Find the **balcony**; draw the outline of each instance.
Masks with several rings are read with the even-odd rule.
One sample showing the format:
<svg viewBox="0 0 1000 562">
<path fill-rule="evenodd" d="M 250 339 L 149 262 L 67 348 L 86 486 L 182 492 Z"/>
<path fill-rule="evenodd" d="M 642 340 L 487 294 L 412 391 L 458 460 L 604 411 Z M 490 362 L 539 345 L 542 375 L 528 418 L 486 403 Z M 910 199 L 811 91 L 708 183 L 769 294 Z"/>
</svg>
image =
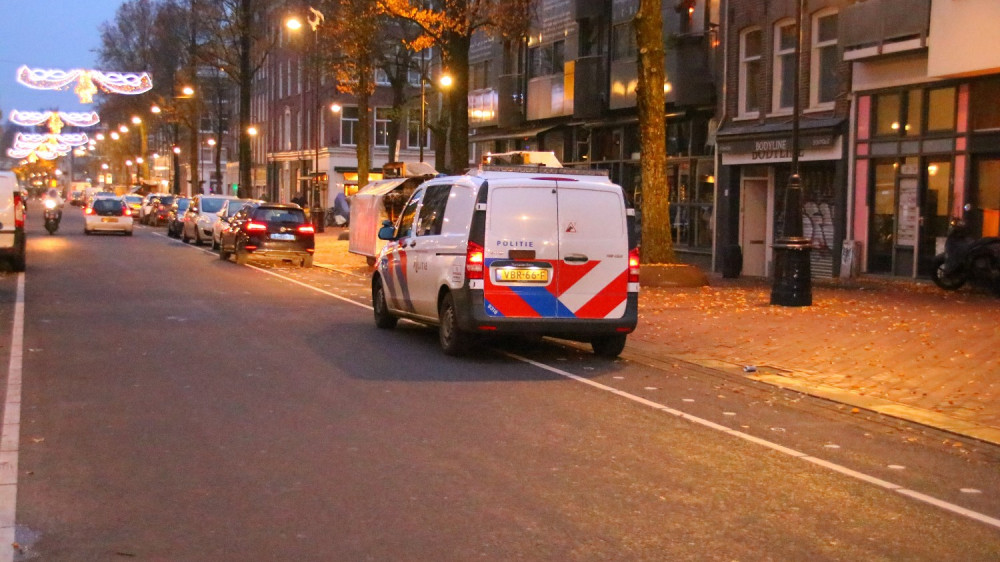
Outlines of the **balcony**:
<svg viewBox="0 0 1000 562">
<path fill-rule="evenodd" d="M 930 24 L 931 0 L 868 0 L 843 7 L 839 19 L 839 41 L 844 50 L 844 60 L 859 60 L 918 50 L 926 48 Z"/>
</svg>

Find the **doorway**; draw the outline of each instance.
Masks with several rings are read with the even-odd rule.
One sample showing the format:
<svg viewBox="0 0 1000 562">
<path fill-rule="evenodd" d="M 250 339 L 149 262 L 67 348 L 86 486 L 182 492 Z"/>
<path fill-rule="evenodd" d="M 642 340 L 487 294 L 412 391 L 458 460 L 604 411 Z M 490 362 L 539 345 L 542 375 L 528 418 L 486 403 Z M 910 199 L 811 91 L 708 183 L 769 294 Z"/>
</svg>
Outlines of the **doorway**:
<svg viewBox="0 0 1000 562">
<path fill-rule="evenodd" d="M 747 178 L 745 173 L 741 183 L 740 236 L 740 244 L 743 254 L 743 274 L 748 276 L 763 277 L 768 276 L 769 250 L 768 244 L 770 225 L 769 199 L 770 183 L 767 178 Z"/>
</svg>

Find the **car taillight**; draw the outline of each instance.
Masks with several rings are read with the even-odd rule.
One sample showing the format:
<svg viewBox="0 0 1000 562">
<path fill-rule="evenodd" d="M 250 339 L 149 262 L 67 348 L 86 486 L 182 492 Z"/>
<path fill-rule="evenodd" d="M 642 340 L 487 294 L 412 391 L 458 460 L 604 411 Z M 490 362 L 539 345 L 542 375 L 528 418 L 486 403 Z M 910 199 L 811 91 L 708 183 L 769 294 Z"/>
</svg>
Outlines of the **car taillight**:
<svg viewBox="0 0 1000 562">
<path fill-rule="evenodd" d="M 24 210 L 20 193 L 16 192 L 13 196 L 14 214 L 14 222 L 15 228 L 24 228 L 25 220 Z"/>
<path fill-rule="evenodd" d="M 469 241 L 467 245 L 467 251 L 465 265 L 465 270 L 466 278 L 470 280 L 482 280 L 484 275 L 484 250 L 482 246 L 477 243 Z"/>
<path fill-rule="evenodd" d="M 246 224 L 246 231 L 251 232 L 257 231 L 258 232 L 263 232 L 267 230 L 267 226 L 265 223 L 255 222 L 252 221 Z"/>
<path fill-rule="evenodd" d="M 298 228 L 298 232 L 301 233 L 308 233 L 310 234 L 315 233 L 315 228 L 311 225 L 303 224 L 305 225 L 300 225 Z"/>
<path fill-rule="evenodd" d="M 131 216 L 132 214 L 131 210 L 127 207 L 123 207 L 123 211 L 122 215 L 125 216 Z"/>
<path fill-rule="evenodd" d="M 628 283 L 639 283 L 640 261 L 639 252 L 639 248 L 634 248 L 629 251 L 628 264 L 628 275 L 627 279 Z"/>
<path fill-rule="evenodd" d="M 94 213 L 94 211 L 92 207 L 87 207 L 84 212 L 87 215 L 93 215 Z"/>
</svg>

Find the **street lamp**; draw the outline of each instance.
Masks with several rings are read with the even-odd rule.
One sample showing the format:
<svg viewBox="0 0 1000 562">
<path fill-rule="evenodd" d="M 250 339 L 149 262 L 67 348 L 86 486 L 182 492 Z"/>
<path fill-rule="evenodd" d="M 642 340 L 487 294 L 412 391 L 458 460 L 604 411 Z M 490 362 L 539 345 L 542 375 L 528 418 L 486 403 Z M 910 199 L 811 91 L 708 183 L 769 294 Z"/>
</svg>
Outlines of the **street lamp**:
<svg viewBox="0 0 1000 562">
<path fill-rule="evenodd" d="M 253 161 L 253 146 L 250 152 L 250 162 L 249 162 L 251 174 L 251 182 L 250 191 L 251 197 L 257 197 L 256 180 L 256 168 Z M 248 126 L 246 132 L 255 145 L 258 130 L 254 125 Z"/>
<path fill-rule="evenodd" d="M 318 232 L 323 232 L 324 228 L 321 203 L 322 191 L 319 184 L 319 127 L 318 122 L 322 115 L 322 105 L 320 101 L 318 68 L 315 60 L 310 60 L 311 88 L 314 97 L 312 108 L 315 110 L 311 122 L 313 137 L 313 151 L 312 180 L 307 195 L 313 209 L 313 222 Z M 307 21 L 312 31 L 312 41 L 309 49 L 308 58 L 315 59 L 317 49 L 318 29 L 325 19 L 324 15 L 318 10 L 310 6 Z M 286 19 L 286 27 L 294 32 L 301 29 L 303 25 L 299 18 L 293 16 Z"/>
<path fill-rule="evenodd" d="M 801 205 L 801 177 L 799 173 L 799 131 L 801 104 L 800 95 L 800 77 L 802 68 L 803 16 L 803 0 L 796 0 L 796 15 L 797 37 L 794 54 L 795 68 L 793 83 L 793 106 L 791 140 L 791 172 L 785 192 L 783 215 L 782 236 L 774 242 L 775 268 L 770 303 L 785 306 L 808 306 L 812 305 L 810 251 L 812 242 L 803 236 Z"/>
</svg>

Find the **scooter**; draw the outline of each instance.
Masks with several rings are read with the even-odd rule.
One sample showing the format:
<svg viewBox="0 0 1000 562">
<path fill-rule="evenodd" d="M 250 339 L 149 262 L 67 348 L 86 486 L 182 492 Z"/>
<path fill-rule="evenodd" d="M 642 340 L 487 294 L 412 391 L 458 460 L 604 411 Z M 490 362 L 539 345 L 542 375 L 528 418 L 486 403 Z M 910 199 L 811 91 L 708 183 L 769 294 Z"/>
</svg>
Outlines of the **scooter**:
<svg viewBox="0 0 1000 562">
<path fill-rule="evenodd" d="M 61 219 L 61 212 L 57 207 L 56 201 L 51 199 L 47 199 L 44 204 L 45 205 L 44 214 L 44 226 L 50 235 L 54 234 L 58 230 Z"/>
<path fill-rule="evenodd" d="M 945 243 L 945 252 L 934 257 L 933 264 L 933 281 L 940 288 L 951 291 L 957 290 L 968 282 L 985 287 L 1000 297 L 1000 238 L 996 237 L 973 238 L 970 234 L 965 222 L 954 218 Z"/>
</svg>

